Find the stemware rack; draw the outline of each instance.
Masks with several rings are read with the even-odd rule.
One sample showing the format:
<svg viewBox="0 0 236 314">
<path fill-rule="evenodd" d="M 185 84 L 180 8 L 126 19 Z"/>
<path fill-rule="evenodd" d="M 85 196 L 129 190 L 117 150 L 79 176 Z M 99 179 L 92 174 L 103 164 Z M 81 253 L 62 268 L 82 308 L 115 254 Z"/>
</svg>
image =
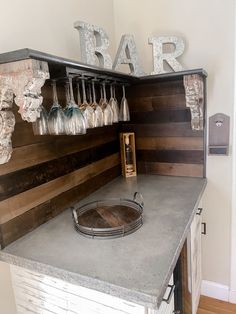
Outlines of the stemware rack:
<svg viewBox="0 0 236 314">
<path fill-rule="evenodd" d="M 8 162 L 12 153 L 12 148 L 11 137 L 14 130 L 15 122 L 15 117 L 12 110 L 14 104 L 18 105 L 22 120 L 29 122 L 35 122 L 41 111 L 41 106 L 43 99 L 41 93 L 41 89 L 48 79 L 63 83 L 69 76 L 75 79 L 83 77 L 89 80 L 93 79 L 98 82 L 114 82 L 119 85 L 128 85 L 132 86 L 140 83 L 145 84 L 154 81 L 170 81 L 180 77 L 183 78 L 186 95 L 186 106 L 190 108 L 191 116 L 191 126 L 193 130 L 203 130 L 203 114 L 204 114 L 202 98 L 202 90 L 201 86 L 203 78 L 207 76 L 206 72 L 201 69 L 184 71 L 176 73 L 170 73 L 154 76 L 136 77 L 106 69 L 88 65 L 78 62 L 29 49 L 21 49 L 21 50 L 5 53 L 0 55 L 0 117 L 2 122 L 2 126 L 0 134 L 0 165 Z"/>
</svg>

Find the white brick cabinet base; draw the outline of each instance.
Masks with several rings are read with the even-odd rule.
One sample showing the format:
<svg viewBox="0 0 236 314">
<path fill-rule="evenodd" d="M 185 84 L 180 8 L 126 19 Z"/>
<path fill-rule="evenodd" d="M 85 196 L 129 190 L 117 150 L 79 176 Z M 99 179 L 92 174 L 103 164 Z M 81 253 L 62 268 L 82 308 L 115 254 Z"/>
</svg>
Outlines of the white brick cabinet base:
<svg viewBox="0 0 236 314">
<path fill-rule="evenodd" d="M 17 310 L 17 314 L 100 314 L 168 314 L 173 312 L 174 308 L 174 297 L 169 304 L 163 301 L 158 311 L 149 309 L 148 309 L 140 305 L 117 298 L 97 291 L 74 285 L 58 279 L 40 274 L 20 267 L 11 265 L 11 272 Z"/>
</svg>

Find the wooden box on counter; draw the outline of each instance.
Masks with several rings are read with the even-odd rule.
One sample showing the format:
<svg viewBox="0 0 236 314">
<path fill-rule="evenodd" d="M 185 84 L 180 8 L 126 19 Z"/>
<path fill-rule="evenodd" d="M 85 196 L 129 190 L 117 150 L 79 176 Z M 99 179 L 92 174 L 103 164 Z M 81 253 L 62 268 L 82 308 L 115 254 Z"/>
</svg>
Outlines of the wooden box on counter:
<svg viewBox="0 0 236 314">
<path fill-rule="evenodd" d="M 135 142 L 135 136 L 133 132 L 129 132 L 125 133 L 120 133 L 120 145 L 121 155 L 122 175 L 125 177 L 132 177 L 137 175 L 136 164 Z"/>
</svg>

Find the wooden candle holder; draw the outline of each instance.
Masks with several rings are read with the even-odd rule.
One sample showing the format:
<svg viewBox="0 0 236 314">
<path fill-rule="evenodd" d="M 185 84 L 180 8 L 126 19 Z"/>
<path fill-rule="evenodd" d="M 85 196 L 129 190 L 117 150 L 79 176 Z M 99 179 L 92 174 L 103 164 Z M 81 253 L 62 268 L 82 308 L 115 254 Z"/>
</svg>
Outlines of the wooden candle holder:
<svg viewBox="0 0 236 314">
<path fill-rule="evenodd" d="M 137 175 L 136 162 L 135 143 L 135 137 L 134 133 L 120 133 L 120 143 L 121 157 L 122 171 L 122 175 L 125 177 L 132 177 Z"/>
</svg>

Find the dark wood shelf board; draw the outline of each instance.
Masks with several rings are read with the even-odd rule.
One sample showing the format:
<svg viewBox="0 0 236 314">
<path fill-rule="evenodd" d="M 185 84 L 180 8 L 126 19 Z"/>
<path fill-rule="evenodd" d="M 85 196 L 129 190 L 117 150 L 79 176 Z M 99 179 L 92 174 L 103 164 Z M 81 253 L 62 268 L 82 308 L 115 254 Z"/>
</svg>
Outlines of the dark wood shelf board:
<svg viewBox="0 0 236 314">
<path fill-rule="evenodd" d="M 173 72 L 156 75 L 149 75 L 141 77 L 132 76 L 127 74 L 86 64 L 77 61 L 64 58 L 27 48 L 17 50 L 0 54 L 0 64 L 5 63 L 13 62 L 28 59 L 34 59 L 47 62 L 50 70 L 51 78 L 54 78 L 62 76 L 66 76 L 68 69 L 72 69 L 77 70 L 83 72 L 87 72 L 97 74 L 101 76 L 107 77 L 111 77 L 115 79 L 134 84 L 145 83 L 170 80 L 181 79 L 185 75 L 198 74 L 202 76 L 207 77 L 207 72 L 202 69 L 196 69 L 188 70 L 177 72 Z"/>
</svg>

